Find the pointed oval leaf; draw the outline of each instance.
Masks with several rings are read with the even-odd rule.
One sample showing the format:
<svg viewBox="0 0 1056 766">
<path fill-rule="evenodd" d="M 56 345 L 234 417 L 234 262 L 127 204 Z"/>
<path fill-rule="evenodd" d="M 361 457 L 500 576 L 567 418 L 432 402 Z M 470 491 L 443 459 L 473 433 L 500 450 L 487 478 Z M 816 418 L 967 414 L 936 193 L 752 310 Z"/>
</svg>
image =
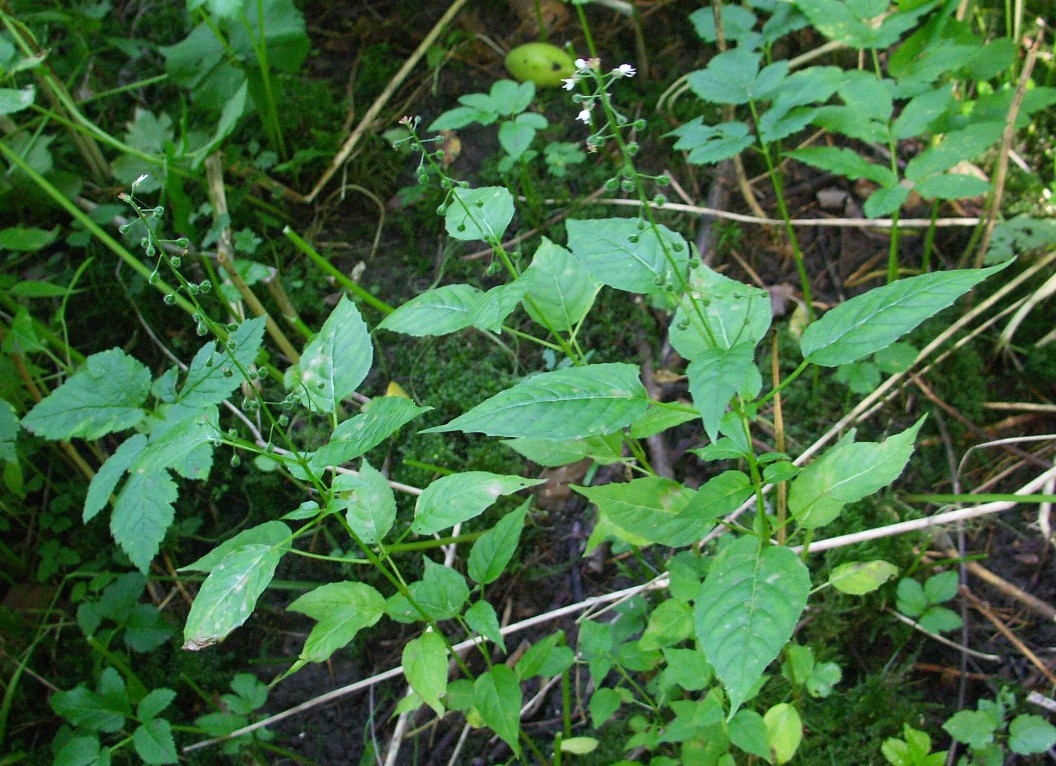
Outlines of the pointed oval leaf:
<svg viewBox="0 0 1056 766">
<path fill-rule="evenodd" d="M 171 724 L 165 719 L 157 718 L 146 722 L 135 729 L 132 738 L 135 750 L 144 763 L 152 766 L 160 764 L 170 764 L 179 762 L 173 737 Z"/>
<path fill-rule="evenodd" d="M 694 270 L 690 277 L 692 297 L 697 301 L 694 310 L 688 311 L 680 306 L 676 313 L 670 329 L 670 343 L 685 359 L 694 360 L 707 348 L 729 348 L 740 343 L 757 344 L 766 334 L 772 321 L 772 311 L 770 297 L 766 291 L 731 279 L 703 265 Z"/>
<path fill-rule="evenodd" d="M 489 671 L 479 676 L 474 684 L 474 705 L 486 724 L 519 755 L 521 751 L 519 740 L 520 711 L 522 699 L 519 681 L 514 671 L 502 664 L 493 666 Z"/>
<path fill-rule="evenodd" d="M 248 544 L 230 551 L 212 570 L 202 585 L 191 607 L 184 630 L 184 649 L 198 650 L 218 642 L 249 618 L 259 597 L 271 581 L 277 566 L 285 551 L 280 545 Z"/>
<path fill-rule="evenodd" d="M 520 279 L 527 287 L 524 303 L 527 313 L 537 322 L 557 332 L 569 332 L 587 315 L 601 286 L 584 266 L 567 250 L 553 243 L 545 237 L 535 253 L 531 264 L 523 273 Z"/>
<path fill-rule="evenodd" d="M 319 622 L 311 630 L 300 656 L 303 661 L 320 662 L 327 660 L 334 652 L 350 643 L 359 631 L 375 624 L 384 612 L 385 599 L 376 589 L 362 583 L 350 582 L 339 582 L 323 585 L 301 596 L 288 606 L 288 610 L 305 614 Z"/>
<path fill-rule="evenodd" d="M 419 406 L 409 399 L 399 396 L 384 396 L 371 399 L 362 412 L 340 423 L 333 432 L 328 443 L 319 448 L 309 460 L 313 471 L 320 473 L 327 467 L 340 465 L 363 455 L 393 434 L 404 425 L 432 408 Z"/>
<path fill-rule="evenodd" d="M 512 194 L 505 187 L 484 187 L 475 189 L 456 188 L 452 192 L 452 198 L 445 213 L 445 228 L 452 238 L 460 240 L 469 240 L 500 241 L 513 216 L 515 208 Z"/>
<path fill-rule="evenodd" d="M 166 416 L 169 420 L 191 416 L 207 406 L 220 404 L 236 390 L 243 380 L 235 363 L 248 369 L 253 363 L 262 344 L 265 322 L 264 318 L 252 318 L 241 323 L 218 352 L 216 341 L 205 344 L 194 357 L 188 370 L 185 381 L 176 398 L 175 404 L 167 411 Z"/>
<path fill-rule="evenodd" d="M 52 440 L 77 438 L 96 439 L 109 433 L 130 428 L 142 420 L 146 413 L 139 407 L 146 400 L 151 384 L 150 370 L 117 347 L 88 357 L 83 368 L 33 407 L 22 421 L 23 426 L 37 435 Z"/>
<path fill-rule="evenodd" d="M 689 252 L 683 237 L 662 225 L 658 225 L 659 235 L 651 227 L 640 231 L 637 218 L 610 218 L 609 219 L 569 220 L 566 224 L 569 249 L 598 282 L 623 291 L 646 294 L 661 293 L 675 280 L 673 268 L 684 270 L 688 263 Z"/>
<path fill-rule="evenodd" d="M 402 654 L 402 662 L 404 673 L 411 688 L 439 715 L 444 715 L 444 707 L 440 700 L 446 694 L 448 671 L 448 656 L 446 644 L 442 638 L 430 628 L 418 638 L 407 643 Z"/>
<path fill-rule="evenodd" d="M 354 475 L 342 474 L 335 477 L 332 487 L 336 494 L 334 502 L 328 510 L 345 511 L 347 523 L 363 544 L 374 544 L 383 539 L 392 528 L 397 512 L 395 497 L 386 477 L 363 460 L 358 473 Z"/>
<path fill-rule="evenodd" d="M 880 560 L 865 562 L 849 562 L 838 566 L 830 573 L 828 582 L 839 591 L 851 595 L 863 595 L 877 589 L 886 582 L 898 574 L 898 568 L 886 561 Z"/>
<path fill-rule="evenodd" d="M 797 555 L 787 548 L 771 546 L 761 549 L 755 537 L 744 537 L 731 544 L 716 557 L 697 597 L 694 613 L 697 637 L 708 661 L 725 685 L 732 711 L 736 711 L 769 665 L 788 641 L 805 606 L 810 588 L 809 572 Z"/>
<path fill-rule="evenodd" d="M 458 331 L 471 326 L 474 313 L 483 301 L 485 295 L 477 288 L 464 284 L 453 284 L 429 290 L 409 300 L 384 319 L 378 328 L 417 337 L 442 335 Z"/>
<path fill-rule="evenodd" d="M 469 575 L 474 581 L 486 585 L 496 580 L 504 572 L 516 549 L 530 502 L 526 501 L 516 510 L 507 514 L 492 528 L 479 537 L 474 543 L 470 551 L 467 569 Z"/>
<path fill-rule="evenodd" d="M 340 300 L 314 339 L 306 346 L 298 364 L 291 366 L 286 375 L 287 387 L 301 403 L 315 411 L 333 412 L 339 402 L 355 391 L 369 371 L 373 360 L 373 346 L 368 329 L 354 303 L 345 295 Z"/>
<path fill-rule="evenodd" d="M 613 433 L 635 421 L 649 406 L 648 395 L 639 378 L 639 368 L 635 365 L 611 363 L 563 369 L 534 376 L 492 397 L 458 418 L 442 426 L 426 429 L 422 433 L 454 431 L 477 432 L 498 436 L 560 440 L 568 440 Z"/>
<path fill-rule="evenodd" d="M 687 369 L 690 390 L 694 404 L 700 411 L 706 434 L 713 443 L 717 440 L 720 423 L 733 396 L 741 391 L 748 397 L 755 396 L 761 387 L 761 377 L 754 363 L 754 343 L 739 343 L 727 349 L 721 347 L 705 349 L 690 363 Z"/>
<path fill-rule="evenodd" d="M 902 472 L 912 454 L 914 440 L 925 419 L 921 418 L 914 426 L 879 443 L 853 441 L 853 434 L 848 435 L 801 471 L 790 485 L 788 503 L 790 513 L 802 527 L 815 529 L 836 519 L 845 505 L 871 495 L 894 481 Z"/>
<path fill-rule="evenodd" d="M 432 534 L 451 527 L 458 523 L 476 517 L 503 495 L 511 494 L 525 488 L 543 483 L 542 479 L 528 479 L 521 477 L 484 472 L 470 471 L 443 477 L 427 486 L 417 500 L 412 530 L 419 534 Z"/>
<path fill-rule="evenodd" d="M 886 347 L 953 302 L 977 284 L 1009 264 L 1005 263 L 984 269 L 944 271 L 907 278 L 854 297 L 829 311 L 805 330 L 801 342 L 801 352 L 806 360 L 819 365 L 831 367 L 854 362 Z"/>
<path fill-rule="evenodd" d="M 616 483 L 593 487 L 572 487 L 576 492 L 586 497 L 598 507 L 599 516 L 607 519 L 620 530 L 649 542 L 673 546 L 686 545 L 697 540 L 714 526 L 710 519 L 701 520 L 698 515 L 684 513 L 685 508 L 695 493 L 674 480 L 658 477 L 645 477 L 625 483 Z"/>
</svg>

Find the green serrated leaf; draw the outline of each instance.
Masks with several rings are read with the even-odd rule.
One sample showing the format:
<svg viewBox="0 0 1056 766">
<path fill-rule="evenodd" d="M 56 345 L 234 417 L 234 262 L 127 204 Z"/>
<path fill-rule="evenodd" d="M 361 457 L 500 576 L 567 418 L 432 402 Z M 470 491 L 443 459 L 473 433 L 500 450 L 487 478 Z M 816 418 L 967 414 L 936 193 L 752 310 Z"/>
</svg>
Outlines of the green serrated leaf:
<svg viewBox="0 0 1056 766">
<path fill-rule="evenodd" d="M 469 285 L 455 284 L 429 290 L 406 302 L 383 320 L 379 328 L 416 337 L 443 335 L 467 328 L 472 324 L 473 313 L 483 301 L 484 295 L 480 290 Z"/>
<path fill-rule="evenodd" d="M 151 383 L 150 371 L 143 364 L 116 348 L 88 356 L 83 368 L 36 405 L 22 420 L 23 426 L 39 436 L 54 440 L 75 438 L 96 439 L 109 433 L 130 428 L 142 420 L 146 413 L 139 407 L 147 398 Z"/>
<path fill-rule="evenodd" d="M 173 702 L 176 696 L 176 692 L 170 689 L 164 688 L 159 688 L 150 691 L 138 704 L 136 710 L 137 717 L 143 722 L 156 718 L 161 712 Z"/>
<path fill-rule="evenodd" d="M 342 296 L 341 300 L 331 313 L 314 339 L 305 347 L 299 363 L 290 367 L 286 374 L 286 386 L 301 403 L 315 411 L 334 412 L 341 401 L 355 391 L 369 371 L 373 360 L 373 346 L 368 329 L 353 301 L 346 296 Z"/>
<path fill-rule="evenodd" d="M 454 188 L 445 216 L 445 228 L 452 238 L 465 241 L 477 240 L 492 241 L 500 241 L 506 229 L 512 220 L 515 210 L 513 197 L 507 188 L 494 186 L 474 189 Z"/>
<path fill-rule="evenodd" d="M 136 460 L 147 444 L 147 437 L 141 434 L 136 434 L 123 442 L 103 464 L 91 480 L 89 485 L 83 513 L 83 521 L 86 523 L 96 516 L 105 506 L 121 478 Z"/>
<path fill-rule="evenodd" d="M 889 13 L 887 0 L 876 2 L 840 2 L 836 0 L 797 0 L 797 5 L 807 16 L 815 27 L 825 36 L 854 48 L 877 49 L 887 48 L 897 42 L 903 34 L 915 26 L 919 17 L 931 9 L 936 2 L 927 2 L 911 5 L 907 9 Z"/>
<path fill-rule="evenodd" d="M 98 738 L 94 736 L 75 736 L 67 740 L 56 753 L 51 766 L 109 766 L 110 762 L 109 753 L 109 748 L 101 749 L 101 744 Z"/>
<path fill-rule="evenodd" d="M 435 533 L 477 516 L 496 501 L 500 496 L 514 493 L 525 488 L 543 483 L 543 479 L 527 479 L 522 477 L 496 474 L 487 472 L 471 471 L 443 477 L 430 484 L 417 499 L 412 530 L 418 534 L 426 535 Z"/>
<path fill-rule="evenodd" d="M 514 671 L 504 665 L 498 664 L 479 676 L 474 683 L 474 705 L 487 725 L 519 756 L 521 751 L 519 740 L 519 725 L 522 696 L 518 679 Z"/>
<path fill-rule="evenodd" d="M 616 432 L 638 418 L 648 407 L 648 394 L 639 379 L 638 366 L 619 363 L 610 363 L 563 369 L 536 375 L 485 401 L 465 414 L 442 426 L 425 429 L 422 433 L 455 431 L 478 432 L 496 436 L 567 440 Z"/>
<path fill-rule="evenodd" d="M 142 724 L 135 729 L 132 736 L 133 744 L 137 754 L 144 763 L 151 765 L 177 763 L 178 758 L 173 737 L 171 724 L 165 719 L 156 718 Z"/>
<path fill-rule="evenodd" d="M 737 155 L 755 143 L 755 137 L 750 134 L 748 124 L 738 121 L 728 122 L 717 125 L 707 125 L 701 116 L 666 134 L 678 138 L 673 148 L 680 151 L 688 151 L 687 160 L 694 164 L 713 164 Z"/>
<path fill-rule="evenodd" d="M 158 551 L 161 543 L 174 518 L 173 504 L 178 497 L 178 489 L 165 470 L 146 473 L 137 471 L 132 473 L 117 496 L 111 516 L 110 527 L 113 538 L 141 572 L 147 574 L 151 561 Z"/>
<path fill-rule="evenodd" d="M 259 597 L 269 584 L 286 548 L 279 544 L 246 544 L 230 550 L 210 571 L 191 607 L 184 630 L 184 649 L 199 650 L 220 641 L 249 618 Z"/>
<path fill-rule="evenodd" d="M 819 458 L 803 469 L 790 485 L 788 501 L 789 511 L 799 524 L 808 529 L 815 529 L 836 519 L 845 505 L 871 495 L 891 483 L 902 473 L 913 451 L 914 440 L 925 418 L 921 418 L 910 428 L 879 443 L 853 441 L 853 432 L 829 449 Z"/>
<path fill-rule="evenodd" d="M 484 585 L 489 584 L 497 579 L 504 572 L 516 549 L 530 502 L 526 501 L 518 509 L 507 514 L 490 530 L 481 535 L 474 543 L 470 551 L 467 568 L 470 577 L 475 581 Z"/>
<path fill-rule="evenodd" d="M 83 686 L 79 686 L 67 691 L 53 692 L 49 697 L 49 702 L 53 710 L 76 727 L 90 731 L 113 732 L 121 729 L 130 710 L 126 711 L 98 693 Z"/>
<path fill-rule="evenodd" d="M 522 274 L 519 280 L 527 286 L 524 300 L 525 310 L 535 321 L 558 332 L 568 332 L 574 329 L 589 311 L 601 286 L 570 252 L 543 237 L 530 265 Z"/>
<path fill-rule="evenodd" d="M 760 373 L 754 363 L 754 343 L 739 343 L 729 348 L 718 347 L 702 349 L 690 363 L 687 369 L 690 390 L 694 404 L 700 412 L 707 436 L 713 442 L 717 441 L 719 426 L 731 399 L 737 392 L 742 392 L 749 398 L 757 394 L 761 386 Z"/>
<path fill-rule="evenodd" d="M 582 265 L 598 282 L 626 292 L 647 294 L 662 293 L 665 287 L 675 281 L 672 267 L 682 270 L 688 264 L 689 250 L 683 238 L 663 225 L 658 226 L 659 235 L 651 227 L 639 231 L 638 220 L 629 218 L 607 218 L 609 219 L 569 220 L 566 224 L 569 248 Z"/>
<path fill-rule="evenodd" d="M 769 546 L 761 549 L 757 538 L 744 537 L 727 546 L 715 559 L 697 597 L 694 614 L 697 638 L 709 663 L 726 686 L 731 712 L 736 711 L 769 665 L 788 641 L 806 602 L 810 587 L 809 573 L 797 555 L 787 548 Z"/>
<path fill-rule="evenodd" d="M 983 195 L 989 193 L 992 187 L 989 181 L 974 175 L 955 173 L 941 173 L 924 179 L 914 187 L 918 194 L 925 199 L 948 199 L 969 198 Z"/>
<path fill-rule="evenodd" d="M 365 584 L 353 582 L 339 582 L 322 585 L 301 596 L 288 606 L 288 610 L 305 614 L 317 621 L 306 640 L 299 659 L 311 662 L 322 662 L 330 658 L 333 653 L 350 643 L 358 632 L 375 624 L 384 612 L 385 599 L 377 590 Z"/>
<path fill-rule="evenodd" d="M 207 343 L 196 354 L 189 367 L 184 384 L 180 389 L 174 405 L 167 413 L 167 418 L 173 420 L 193 416 L 209 405 L 218 405 L 230 396 L 243 382 L 238 366 L 248 369 L 254 362 L 262 344 L 265 322 L 263 318 L 254 318 L 243 321 L 231 335 L 221 351 L 217 350 L 216 342 Z"/>
<path fill-rule="evenodd" d="M 903 279 L 852 298 L 831 310 L 805 330 L 801 340 L 801 352 L 806 360 L 819 365 L 832 367 L 856 361 L 886 347 L 930 317 L 953 303 L 957 298 L 988 277 L 1005 267 L 1007 263 L 984 269 L 945 271 Z"/>
</svg>

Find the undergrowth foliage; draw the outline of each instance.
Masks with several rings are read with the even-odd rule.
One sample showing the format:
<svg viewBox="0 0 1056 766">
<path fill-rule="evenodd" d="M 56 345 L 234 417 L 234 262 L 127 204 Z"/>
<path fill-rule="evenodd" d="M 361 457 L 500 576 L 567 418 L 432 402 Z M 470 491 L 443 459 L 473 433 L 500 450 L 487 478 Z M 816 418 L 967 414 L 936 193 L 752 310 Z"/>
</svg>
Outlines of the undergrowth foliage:
<svg viewBox="0 0 1056 766">
<path fill-rule="evenodd" d="M 203 344 L 191 359 L 157 373 L 119 347 L 95 353 L 21 417 L 0 409 L 9 441 L 20 427 L 47 441 L 121 439 L 89 483 L 81 519 L 87 524 L 107 515 L 111 537 L 136 572 L 98 591 L 78 621 L 93 636 L 108 617 L 147 652 L 166 631 L 134 607 L 191 482 L 206 482 L 216 459 L 280 471 L 301 489 L 303 503 L 231 536 L 178 571 L 203 577 L 183 627 L 183 649 L 206 652 L 249 620 L 285 557 L 310 556 L 344 564 L 359 575 L 314 587 L 286 607 L 314 621 L 297 659 L 277 680 L 329 658 L 384 620 L 418 628 L 402 650 L 402 670 L 411 690 L 396 712 L 428 707 L 440 717 L 454 710 L 498 736 L 515 755 L 545 763 L 592 751 L 601 727 L 619 714 L 628 724 L 623 748 L 641 762 L 733 764 L 742 752 L 775 764 L 792 760 L 803 738 L 802 696 L 827 697 L 842 671 L 792 639 L 813 594 L 826 587 L 857 597 L 883 587 L 899 570 L 882 559 L 845 562 L 821 581 L 808 567 L 811 542 L 850 505 L 892 485 L 910 462 L 923 419 L 879 441 L 860 441 L 854 429 L 812 459 L 756 449 L 759 411 L 789 386 L 810 386 L 806 372 L 865 364 L 1009 264 L 943 271 L 904 276 L 896 228 L 892 228 L 888 282 L 832 308 L 801 330 L 798 367 L 779 382 L 757 364 L 761 345 L 774 330 L 770 295 L 707 267 L 683 234 L 657 221 L 670 179 L 638 169 L 636 135 L 648 126 L 619 105 L 619 86 L 636 68 L 592 58 L 578 59 L 565 84 L 586 151 L 617 158 L 606 188 L 640 202 L 634 217 L 572 217 L 564 223 L 564 245 L 543 236 L 525 268 L 503 244 L 520 205 L 506 186 L 473 187 L 451 176 L 430 132 L 497 123 L 506 173 L 535 157 L 528 148 L 549 122 L 531 109 L 535 86 L 503 80 L 436 119 L 423 134 L 418 118 L 404 118 L 402 142 L 418 153 L 418 180 L 444 190 L 438 214 L 452 240 L 487 243 L 506 281 L 486 291 L 465 283 L 432 288 L 392 310 L 372 329 L 347 294 L 284 371 L 264 354 L 265 318 L 220 321 L 211 280 L 189 280 L 183 262 L 188 242 L 160 237 L 165 211 L 144 200 L 165 178 L 139 176 L 123 199 L 142 238 L 147 280 L 172 284 L 165 302 L 187 307 Z M 684 80 L 701 103 L 742 109 L 721 123 L 697 116 L 670 134 L 692 163 L 709 164 L 754 150 L 768 166 L 781 216 L 788 222 L 780 164 L 789 159 L 876 185 L 864 212 L 896 217 L 911 190 L 929 202 L 975 196 L 991 187 L 957 165 L 999 141 L 1012 93 L 990 89 L 967 101 L 959 83 L 989 80 L 1012 65 L 1016 48 L 1005 40 L 986 44 L 953 15 L 957 2 L 801 1 L 699 10 L 690 17 L 700 37 L 730 46 Z M 493 659 L 506 634 L 486 588 L 508 572 L 533 509 L 531 498 L 512 498 L 544 480 L 470 469 L 445 475 L 416 492 L 412 519 L 400 519 L 395 485 L 363 456 L 430 410 L 398 392 L 369 399 L 357 393 L 375 366 L 374 344 L 470 331 L 515 337 L 546 350 L 555 361 L 426 433 L 482 434 L 545 467 L 583 460 L 624 467 L 627 481 L 574 487 L 597 511 L 586 550 L 607 542 L 665 567 L 616 619 L 604 614 L 539 639 L 512 665 Z M 222 142 L 253 97 L 275 154 L 288 154 L 270 83 L 276 71 L 300 65 L 303 24 L 290 5 L 274 1 L 223 15 L 219 27 L 203 20 L 185 40 L 164 50 L 172 75 L 201 100 L 220 82 L 232 98 L 217 104 L 219 129 L 189 156 L 192 164 Z M 146 763 L 177 762 L 172 726 L 162 715 L 176 692 L 146 686 L 108 665 L 96 684 L 54 694 L 51 707 L 68 722 L 55 763 L 102 763 L 129 744 Z M 636 362 L 596 363 L 579 336 L 601 290 L 617 291 L 670 313 L 670 344 L 685 359 L 690 403 L 651 399 Z M 1056 731 L 1034 716 L 1010 717 L 1006 698 L 952 718 L 946 729 L 976 754 L 1046 750 Z M 567 692 L 563 725 L 552 741 L 526 734 L 520 723 L 526 682 L 588 673 L 590 731 L 574 732 Z M 643 440 L 698 420 L 707 439 L 693 451 L 712 470 L 701 485 L 654 471 Z M 774 43 L 805 24 L 862 54 L 863 68 L 794 67 L 773 59 Z M 899 610 L 940 631 L 957 627 L 941 604 L 951 596 L 949 577 L 924 583 L 905 578 L 898 586 Z M 245 674 L 233 680 L 226 711 L 198 721 L 203 730 L 224 736 L 244 726 L 267 697 L 263 685 Z M 883 754 L 894 764 L 938 764 L 929 737 L 907 726 L 903 738 L 886 741 Z M 811 124 L 849 144 L 785 149 L 781 143 Z M 310 555 L 300 542 L 325 528 L 356 555 Z M 506 511 L 489 527 L 463 539 L 461 528 L 497 505 Z M 786 700 L 763 705 L 760 693 L 779 676 L 795 691 Z M 890 147 L 890 163 L 876 163 L 851 147 L 856 140 Z M 1054 100 L 1051 89 L 1036 88 L 1019 110 L 1022 119 Z M 788 225 L 808 314 L 814 311 L 802 253 Z M 907 163 L 898 163 L 899 142 L 915 136 L 930 143 Z M 317 424 L 326 438 L 308 442 L 292 419 Z M 440 544 L 467 543 L 457 564 L 439 556 Z M 414 536 L 438 542 L 426 551 L 405 544 Z M 904 42 L 884 65 L 876 53 Z M 777 504 L 768 495 L 777 484 L 788 489 Z M 129 161 L 125 173 L 157 167 Z M 123 606 L 106 615 L 102 602 Z"/>
</svg>

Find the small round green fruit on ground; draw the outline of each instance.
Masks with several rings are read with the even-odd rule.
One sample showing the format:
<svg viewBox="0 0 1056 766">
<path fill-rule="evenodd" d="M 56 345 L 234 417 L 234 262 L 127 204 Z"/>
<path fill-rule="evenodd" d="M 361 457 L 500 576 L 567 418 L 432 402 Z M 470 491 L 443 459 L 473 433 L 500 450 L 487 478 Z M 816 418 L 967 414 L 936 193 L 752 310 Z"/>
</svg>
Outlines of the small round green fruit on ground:
<svg viewBox="0 0 1056 766">
<path fill-rule="evenodd" d="M 561 85 L 563 79 L 570 77 L 574 70 L 573 58 L 565 51 L 549 43 L 533 42 L 516 47 L 509 52 L 505 59 L 505 65 L 510 74 L 520 82 L 532 81 L 538 87 L 549 87 Z"/>
</svg>

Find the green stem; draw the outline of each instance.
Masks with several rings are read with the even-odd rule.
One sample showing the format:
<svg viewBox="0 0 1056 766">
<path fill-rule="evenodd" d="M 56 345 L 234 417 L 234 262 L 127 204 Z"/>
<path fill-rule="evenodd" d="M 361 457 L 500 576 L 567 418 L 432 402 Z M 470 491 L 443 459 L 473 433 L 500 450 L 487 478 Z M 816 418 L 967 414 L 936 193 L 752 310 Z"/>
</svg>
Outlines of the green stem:
<svg viewBox="0 0 1056 766">
<path fill-rule="evenodd" d="M 939 199 L 933 200 L 930 218 L 930 224 L 925 236 L 924 250 L 922 264 L 922 272 L 927 274 L 930 270 L 930 266 L 936 229 L 936 222 L 939 210 Z"/>
<path fill-rule="evenodd" d="M 768 175 L 775 193 L 778 209 L 785 226 L 785 231 L 791 247 L 808 313 L 808 319 L 811 324 L 815 321 L 815 316 L 809 278 L 805 266 L 805 260 L 794 229 L 791 223 L 791 217 L 784 194 L 783 183 L 780 171 L 776 166 L 770 152 L 770 146 L 760 138 L 760 145 L 768 170 Z M 755 123 L 759 125 L 759 114 L 754 101 L 749 101 L 749 106 Z"/>
<path fill-rule="evenodd" d="M 64 209 L 93 235 L 109 248 L 131 268 L 142 276 L 160 292 L 164 295 L 175 294 L 175 304 L 191 315 L 195 314 L 196 308 L 181 295 L 176 294 L 176 290 L 159 277 L 138 258 L 133 255 L 123 246 L 107 233 L 86 214 L 5 144 L 0 141 L 0 151 L 8 161 L 14 164 L 23 172 L 57 204 Z"/>
<path fill-rule="evenodd" d="M 395 308 L 382 301 L 352 280 L 331 264 L 308 243 L 296 234 L 290 227 L 286 225 L 283 229 L 283 234 L 303 253 L 309 257 L 321 270 L 333 278 L 340 285 L 364 302 L 387 315 L 394 312 Z"/>
</svg>

